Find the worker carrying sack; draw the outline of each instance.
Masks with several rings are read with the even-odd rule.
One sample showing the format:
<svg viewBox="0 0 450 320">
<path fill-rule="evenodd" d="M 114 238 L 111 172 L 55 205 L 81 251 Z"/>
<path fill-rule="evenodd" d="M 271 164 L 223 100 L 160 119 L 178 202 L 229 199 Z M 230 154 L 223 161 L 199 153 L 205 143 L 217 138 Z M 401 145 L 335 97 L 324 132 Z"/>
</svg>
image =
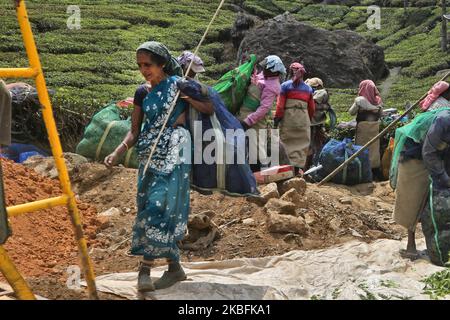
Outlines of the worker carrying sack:
<svg viewBox="0 0 450 320">
<path fill-rule="evenodd" d="M 319 156 L 318 162 L 324 167 L 320 170 L 319 170 L 313 175 L 313 179 L 320 182 L 355 153 L 363 147 L 354 145 L 351 139 L 346 138 L 342 141 L 331 139 L 323 148 Z M 332 178 L 331 182 L 339 184 L 352 185 L 371 182 L 372 180 L 372 174 L 368 149 L 366 149 L 355 159 L 346 166 L 337 174 Z"/>
<path fill-rule="evenodd" d="M 443 267 L 449 260 L 450 244 L 450 189 L 435 189 L 430 183 L 430 195 L 421 217 L 422 229 L 425 237 L 428 255 L 432 263 Z"/>
<path fill-rule="evenodd" d="M 111 103 L 96 114 L 95 114 L 90 123 L 85 130 L 83 138 L 76 148 L 76 153 L 93 160 L 102 162 L 105 157 L 114 151 L 117 146 L 122 142 L 131 127 L 131 118 L 123 119 L 121 108 L 115 103 Z M 122 164 L 126 167 L 133 168 L 137 168 L 138 166 L 137 154 L 134 147 L 133 147 L 120 157 L 118 164 Z"/>
<path fill-rule="evenodd" d="M 211 148 L 212 142 L 200 138 L 204 137 L 206 132 L 210 130 L 214 133 L 212 137 L 215 145 L 214 150 L 215 161 L 209 164 L 203 156 L 198 163 L 194 158 L 192 169 L 192 187 L 201 193 L 207 194 L 213 191 L 219 191 L 231 196 L 254 195 L 259 193 L 257 189 L 256 180 L 249 166 L 247 159 L 239 159 L 242 151 L 245 153 L 245 134 L 239 121 L 226 108 L 218 93 L 212 88 L 204 85 L 194 80 L 188 79 L 177 81 L 178 87 L 182 93 L 198 101 L 210 101 L 214 107 L 214 113 L 210 115 L 198 112 L 194 108 L 190 108 L 187 119 L 194 143 L 194 152 L 204 156 L 206 148 Z M 197 141 L 201 143 L 198 146 Z M 201 131 L 199 126 L 201 123 Z"/>
<path fill-rule="evenodd" d="M 406 125 L 395 130 L 395 140 L 394 149 L 391 162 L 390 172 L 390 176 L 389 180 L 392 188 L 395 189 L 397 184 L 398 168 L 401 153 L 404 149 L 405 144 L 408 138 L 415 142 L 415 143 L 422 144 L 430 127 L 440 112 L 450 110 L 450 108 L 442 108 L 430 111 L 422 113 L 415 117 L 413 121 Z"/>
<path fill-rule="evenodd" d="M 220 95 L 222 100 L 228 109 L 233 115 L 237 114 L 242 104 L 247 93 L 251 78 L 257 59 L 256 55 L 252 54 L 251 53 L 249 61 L 230 71 L 223 75 L 213 87 Z"/>
</svg>

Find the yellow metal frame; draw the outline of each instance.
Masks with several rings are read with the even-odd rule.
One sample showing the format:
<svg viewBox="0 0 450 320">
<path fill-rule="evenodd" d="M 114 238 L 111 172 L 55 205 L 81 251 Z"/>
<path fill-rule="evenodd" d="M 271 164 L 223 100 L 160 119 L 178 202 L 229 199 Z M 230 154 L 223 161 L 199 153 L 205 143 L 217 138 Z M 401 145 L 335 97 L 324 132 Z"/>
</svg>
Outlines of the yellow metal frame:
<svg viewBox="0 0 450 320">
<path fill-rule="evenodd" d="M 95 282 L 95 277 L 91 261 L 88 254 L 86 241 L 83 236 L 82 225 L 77 206 L 75 196 L 71 188 L 69 176 L 65 162 L 61 145 L 56 126 L 43 72 L 35 43 L 24 0 L 20 0 L 16 8 L 17 16 L 30 66 L 29 68 L 0 68 L 0 78 L 33 78 L 35 79 L 39 100 L 42 107 L 42 112 L 51 148 L 58 172 L 63 195 L 57 197 L 10 207 L 6 208 L 8 216 L 15 216 L 24 213 L 63 205 L 67 205 L 71 220 L 74 228 L 75 236 L 78 246 L 79 254 L 88 289 L 90 299 L 98 299 Z M 36 299 L 28 286 L 9 258 L 4 248 L 0 245 L 0 270 L 5 276 L 17 295 L 19 299 Z"/>
</svg>

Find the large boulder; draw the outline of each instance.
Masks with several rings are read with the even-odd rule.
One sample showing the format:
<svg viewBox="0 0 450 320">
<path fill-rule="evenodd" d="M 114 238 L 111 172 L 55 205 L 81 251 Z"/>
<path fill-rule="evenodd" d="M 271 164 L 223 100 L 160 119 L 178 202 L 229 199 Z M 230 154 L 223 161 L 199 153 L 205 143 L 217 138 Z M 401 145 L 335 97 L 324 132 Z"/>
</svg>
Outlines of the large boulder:
<svg viewBox="0 0 450 320">
<path fill-rule="evenodd" d="M 245 37 L 241 43 L 239 50 L 239 55 L 257 54 L 259 61 L 268 55 L 273 54 L 280 56 L 287 68 L 292 62 L 297 61 L 303 62 L 307 71 L 306 77 L 318 77 L 322 79 L 326 87 L 346 88 L 351 87 L 357 87 L 362 80 L 369 79 L 376 81 L 382 79 L 388 75 L 389 71 L 385 62 L 383 49 L 354 32 L 345 30 L 329 31 L 324 29 L 316 28 L 298 21 L 291 15 L 287 13 L 266 21 L 261 25 L 247 32 Z"/>
</svg>

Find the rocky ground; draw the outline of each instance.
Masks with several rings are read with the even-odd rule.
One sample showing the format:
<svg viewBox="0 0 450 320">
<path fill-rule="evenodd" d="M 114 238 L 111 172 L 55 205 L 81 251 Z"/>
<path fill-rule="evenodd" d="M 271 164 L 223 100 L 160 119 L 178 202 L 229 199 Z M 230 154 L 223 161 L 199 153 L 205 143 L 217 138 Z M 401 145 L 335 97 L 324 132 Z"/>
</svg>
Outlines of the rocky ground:
<svg viewBox="0 0 450 320">
<path fill-rule="evenodd" d="M 365 184 L 352 187 L 328 184 L 320 188 L 299 178 L 294 178 L 285 182 L 260 186 L 261 198 L 239 198 L 216 194 L 207 196 L 191 191 L 191 215 L 189 225 L 189 233 L 182 244 L 182 261 L 222 260 L 243 257 L 257 257 L 277 255 L 296 249 L 308 250 L 329 247 L 354 239 L 369 242 L 381 238 L 400 239 L 405 236 L 404 230 L 391 220 L 394 200 L 394 195 L 387 182 Z M 69 167 L 75 192 L 78 196 L 90 253 L 97 275 L 115 272 L 127 272 L 137 270 L 138 259 L 128 254 L 131 238 L 131 230 L 136 212 L 135 202 L 137 170 L 120 167 L 108 169 L 101 164 L 88 163 L 75 157 L 69 160 Z M 37 294 L 52 299 L 77 299 L 86 297 L 85 291 L 68 290 L 65 284 L 68 277 L 67 267 L 77 264 L 77 252 L 66 208 L 56 208 L 37 213 L 11 218 L 11 224 L 14 235 L 8 241 L 5 247 Z M 17 204 L 59 194 L 58 181 L 44 177 L 31 169 L 9 162 L 4 162 L 7 205 Z M 40 160 L 26 164 L 42 174 L 51 175 L 52 159 Z M 101 295 L 108 300 L 113 297 Z"/>
</svg>

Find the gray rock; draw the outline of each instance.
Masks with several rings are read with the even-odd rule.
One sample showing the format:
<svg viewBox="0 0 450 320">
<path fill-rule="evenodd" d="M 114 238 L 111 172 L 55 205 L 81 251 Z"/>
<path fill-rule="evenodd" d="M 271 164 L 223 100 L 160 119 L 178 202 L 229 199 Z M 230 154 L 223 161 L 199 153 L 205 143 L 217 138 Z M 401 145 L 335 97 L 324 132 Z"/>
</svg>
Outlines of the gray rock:
<svg viewBox="0 0 450 320">
<path fill-rule="evenodd" d="M 272 213 L 268 216 L 267 222 L 268 230 L 273 233 L 293 233 L 301 235 L 305 235 L 307 232 L 307 227 L 305 221 L 302 217 L 297 217 L 286 215 L 280 215 Z"/>
<path fill-rule="evenodd" d="M 334 217 L 329 223 L 330 228 L 335 231 L 337 231 L 339 230 L 342 223 L 341 219 L 337 217 Z"/>
<path fill-rule="evenodd" d="M 58 172 L 53 157 L 32 156 L 22 163 L 27 167 L 32 169 L 38 173 L 44 176 L 49 178 L 54 179 L 58 177 Z M 73 170 L 81 165 L 89 162 L 88 159 L 80 155 L 73 153 L 68 152 L 63 154 L 66 164 L 69 175 L 72 175 Z"/>
<path fill-rule="evenodd" d="M 278 190 L 280 195 L 284 195 L 287 192 L 293 188 L 301 197 L 305 194 L 307 186 L 306 182 L 303 178 L 299 178 L 295 177 L 286 181 L 278 183 Z"/>
<path fill-rule="evenodd" d="M 339 202 L 343 204 L 347 204 L 351 205 L 353 201 L 352 197 L 342 197 L 344 198 L 340 198 L 339 201 Z"/>
<path fill-rule="evenodd" d="M 117 216 L 121 214 L 121 210 L 115 207 L 113 207 L 109 209 L 102 212 L 97 215 L 100 216 L 105 216 L 109 217 L 113 216 Z"/>
<path fill-rule="evenodd" d="M 247 32 L 240 46 L 239 51 L 242 56 L 252 52 L 261 60 L 269 54 L 279 55 L 287 67 L 294 61 L 302 61 L 307 71 L 306 77 L 318 77 L 322 79 L 327 87 L 335 87 L 340 88 L 357 87 L 360 82 L 365 79 L 371 79 L 375 81 L 385 78 L 390 73 L 385 62 L 383 48 L 367 40 L 356 32 L 344 30 L 330 31 L 324 29 L 316 28 L 300 22 L 291 14 L 284 14 L 266 21 L 261 25 Z"/>
<path fill-rule="evenodd" d="M 302 204 L 302 198 L 296 190 L 297 189 L 291 188 L 290 190 L 283 194 L 283 196 L 279 199 L 281 200 L 294 203 L 296 206 L 300 206 L 298 205 Z"/>
<path fill-rule="evenodd" d="M 283 215 L 296 215 L 296 207 L 294 203 L 285 201 L 278 199 L 270 199 L 266 205 L 265 204 L 265 209 L 268 214 L 273 213 Z"/>
<path fill-rule="evenodd" d="M 379 230 L 370 230 L 366 232 L 367 236 L 368 236 L 373 239 L 377 239 L 388 238 L 388 236 L 383 232 Z"/>
<path fill-rule="evenodd" d="M 269 183 L 269 184 L 262 188 L 261 196 L 267 201 L 273 198 L 279 198 L 279 196 L 278 187 L 276 183 Z"/>
<path fill-rule="evenodd" d="M 251 226 L 255 226 L 256 224 L 255 220 L 251 218 L 247 218 L 245 219 L 241 222 L 245 225 Z"/>
<path fill-rule="evenodd" d="M 316 215 L 312 212 L 307 212 L 306 214 L 305 212 L 304 218 L 307 225 L 311 225 L 315 223 L 316 221 Z"/>
</svg>

